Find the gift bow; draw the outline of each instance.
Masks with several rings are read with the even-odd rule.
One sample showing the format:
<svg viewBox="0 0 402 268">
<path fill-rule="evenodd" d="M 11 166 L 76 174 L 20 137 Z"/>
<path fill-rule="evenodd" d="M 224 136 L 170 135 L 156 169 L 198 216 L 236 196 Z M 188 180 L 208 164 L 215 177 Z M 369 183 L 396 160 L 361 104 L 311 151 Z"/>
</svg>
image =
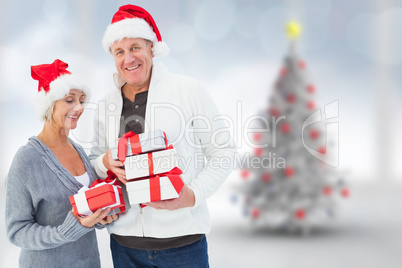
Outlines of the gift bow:
<svg viewBox="0 0 402 268">
<path fill-rule="evenodd" d="M 130 145 L 132 153 L 132 155 L 141 154 L 142 152 L 141 143 L 139 137 L 140 136 L 132 131 L 126 133 L 119 139 L 118 144 L 118 150 L 117 155 L 119 160 L 124 164 L 125 160 L 127 156 L 127 148 L 128 140 L 130 140 Z M 168 144 L 167 137 L 165 132 L 163 132 L 166 148 L 168 148 Z"/>
<path fill-rule="evenodd" d="M 141 144 L 139 139 L 139 135 L 134 133 L 135 132 L 131 131 L 126 133 L 119 139 L 118 144 L 118 150 L 117 155 L 119 160 L 124 164 L 127 154 L 127 148 L 128 140 L 130 140 L 130 145 L 133 155 L 142 153 Z"/>
<path fill-rule="evenodd" d="M 93 182 L 89 188 L 85 186 L 84 186 L 77 192 L 81 194 L 74 195 L 74 199 L 76 204 L 78 214 L 83 215 L 89 215 L 93 213 L 89 207 L 87 199 L 85 193 L 85 191 L 108 184 L 121 188 L 117 180 L 117 176 L 112 172 L 109 170 L 107 171 L 108 177 L 104 180 L 102 180 L 98 179 Z M 121 204 L 119 194 L 117 190 L 114 190 L 115 194 L 116 204 L 113 205 L 119 205 Z M 110 207 L 112 206 L 107 206 Z"/>
<path fill-rule="evenodd" d="M 183 181 L 182 180 L 179 175 L 183 174 L 182 170 L 177 167 L 175 167 L 175 168 L 168 172 L 159 174 L 155 176 L 153 176 L 149 178 L 150 190 L 150 202 L 158 201 L 161 200 L 160 183 L 160 177 L 168 177 L 168 178 L 172 184 L 176 192 L 179 194 L 184 185 Z M 146 205 L 141 204 L 141 208 L 146 207 Z"/>
<path fill-rule="evenodd" d="M 118 182 L 117 179 L 117 175 L 111 171 L 109 170 L 108 169 L 107 174 L 108 175 L 104 180 L 98 179 L 97 179 L 91 184 L 90 188 L 97 187 L 107 183 L 115 186 L 119 186 L 120 187 Z"/>
</svg>

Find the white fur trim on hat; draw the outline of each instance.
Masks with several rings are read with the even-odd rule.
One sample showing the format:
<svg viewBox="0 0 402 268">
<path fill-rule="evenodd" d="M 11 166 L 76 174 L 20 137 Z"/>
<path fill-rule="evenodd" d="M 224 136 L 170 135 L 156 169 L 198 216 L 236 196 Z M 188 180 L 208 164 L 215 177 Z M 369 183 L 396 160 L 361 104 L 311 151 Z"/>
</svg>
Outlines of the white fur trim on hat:
<svg viewBox="0 0 402 268">
<path fill-rule="evenodd" d="M 102 45 L 105 51 L 111 53 L 110 47 L 116 42 L 120 41 L 125 38 L 142 38 L 153 42 L 153 48 L 152 50 L 155 57 L 163 57 L 169 54 L 170 50 L 166 43 L 162 41 L 158 42 L 156 35 L 149 24 L 143 19 L 139 18 L 128 18 L 114 23 L 109 25 L 106 30 L 102 41 Z"/>
<path fill-rule="evenodd" d="M 35 111 L 38 118 L 42 121 L 44 121 L 47 110 L 52 106 L 53 102 L 62 99 L 69 93 L 71 89 L 75 89 L 80 90 L 85 93 L 86 97 L 85 100 L 87 101 L 89 98 L 89 89 L 81 79 L 75 75 L 71 74 L 66 74 L 61 76 L 60 76 L 49 84 L 49 91 L 46 93 L 42 88 L 38 93 L 35 100 Z"/>
</svg>

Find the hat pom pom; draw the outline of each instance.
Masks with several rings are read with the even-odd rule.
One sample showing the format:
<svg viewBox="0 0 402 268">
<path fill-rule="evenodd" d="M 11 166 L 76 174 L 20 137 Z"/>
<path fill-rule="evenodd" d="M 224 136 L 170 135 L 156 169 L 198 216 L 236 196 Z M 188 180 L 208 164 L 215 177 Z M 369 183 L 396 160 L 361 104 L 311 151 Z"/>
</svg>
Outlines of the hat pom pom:
<svg viewBox="0 0 402 268">
<path fill-rule="evenodd" d="M 153 47 L 152 49 L 154 57 L 164 57 L 168 55 L 170 51 L 170 49 L 167 44 L 163 41 L 159 41 L 161 42 L 153 42 Z"/>
</svg>

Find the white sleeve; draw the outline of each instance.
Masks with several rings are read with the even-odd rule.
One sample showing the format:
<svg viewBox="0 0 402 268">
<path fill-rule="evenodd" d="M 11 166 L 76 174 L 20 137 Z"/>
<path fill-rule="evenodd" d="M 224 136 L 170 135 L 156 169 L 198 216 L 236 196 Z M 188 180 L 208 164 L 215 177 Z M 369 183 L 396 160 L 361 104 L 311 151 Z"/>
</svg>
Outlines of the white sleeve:
<svg viewBox="0 0 402 268">
<path fill-rule="evenodd" d="M 206 161 L 204 168 L 198 174 L 196 178 L 193 178 L 189 186 L 193 190 L 195 197 L 195 207 L 202 203 L 208 198 L 215 193 L 234 169 L 235 154 L 237 153 L 228 123 L 227 118 L 220 114 L 216 106 L 204 88 L 198 85 L 192 96 L 193 107 L 195 116 L 200 116 L 204 120 L 195 120 L 192 122 L 196 138 L 198 138 Z M 205 120 L 209 121 L 211 131 L 205 131 Z M 197 129 L 202 130 L 197 132 Z"/>
<path fill-rule="evenodd" d="M 108 150 L 106 137 L 105 120 L 107 119 L 100 120 L 99 115 L 99 105 L 97 110 L 96 110 L 94 118 L 93 133 L 90 152 L 89 157 L 91 164 L 94 168 L 99 178 L 103 179 L 107 177 L 107 168 L 103 164 L 103 157 Z M 105 146 L 100 146 L 103 144 Z"/>
</svg>

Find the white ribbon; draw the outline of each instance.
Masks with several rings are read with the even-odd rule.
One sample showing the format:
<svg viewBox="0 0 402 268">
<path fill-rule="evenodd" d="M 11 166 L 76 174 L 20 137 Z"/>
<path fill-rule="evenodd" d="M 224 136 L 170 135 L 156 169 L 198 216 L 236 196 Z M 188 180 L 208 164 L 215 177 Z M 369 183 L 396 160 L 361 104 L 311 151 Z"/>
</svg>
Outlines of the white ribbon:
<svg viewBox="0 0 402 268">
<path fill-rule="evenodd" d="M 105 207 L 103 208 L 105 209 L 110 207 L 111 208 L 117 206 L 119 206 L 121 203 L 118 190 L 118 189 L 116 188 L 121 186 L 116 186 L 112 185 L 115 195 L 115 197 L 116 203 Z"/>
<path fill-rule="evenodd" d="M 81 215 L 85 215 L 87 216 L 92 214 L 93 213 L 90 209 L 88 205 L 87 199 L 85 193 L 86 192 L 79 192 L 78 194 L 74 195 L 74 198 L 77 209 L 78 214 Z"/>
</svg>

